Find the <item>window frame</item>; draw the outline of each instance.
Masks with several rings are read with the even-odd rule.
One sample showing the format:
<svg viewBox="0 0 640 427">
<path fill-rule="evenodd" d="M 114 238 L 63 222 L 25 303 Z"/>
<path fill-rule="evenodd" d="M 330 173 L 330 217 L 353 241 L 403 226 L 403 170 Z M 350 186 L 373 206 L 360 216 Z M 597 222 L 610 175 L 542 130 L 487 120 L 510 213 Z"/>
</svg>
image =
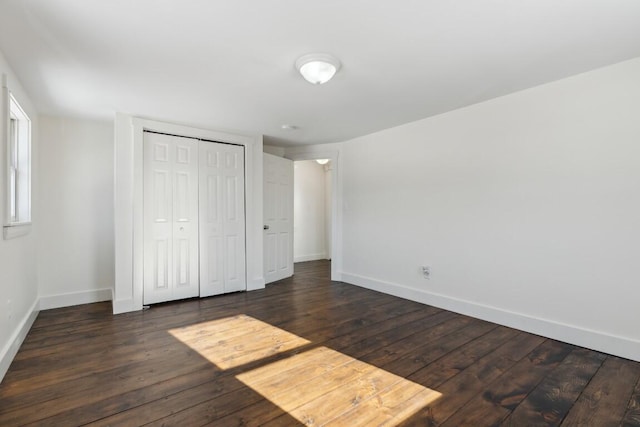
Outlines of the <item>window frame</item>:
<svg viewBox="0 0 640 427">
<path fill-rule="evenodd" d="M 2 145 L 5 156 L 4 164 L 5 168 L 4 177 L 6 181 L 5 188 L 4 205 L 3 236 L 5 240 L 25 235 L 30 232 L 32 211 L 31 204 L 32 159 L 31 152 L 32 139 L 31 120 L 9 89 L 6 83 L 6 76 L 3 76 L 2 99 L 2 122 L 4 131 L 2 133 Z"/>
</svg>

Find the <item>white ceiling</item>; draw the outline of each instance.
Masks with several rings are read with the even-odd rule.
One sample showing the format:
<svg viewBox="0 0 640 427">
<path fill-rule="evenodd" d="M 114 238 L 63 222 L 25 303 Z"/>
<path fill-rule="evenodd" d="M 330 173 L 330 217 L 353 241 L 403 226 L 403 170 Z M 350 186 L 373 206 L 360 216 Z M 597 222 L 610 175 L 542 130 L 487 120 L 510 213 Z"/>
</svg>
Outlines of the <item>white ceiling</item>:
<svg viewBox="0 0 640 427">
<path fill-rule="evenodd" d="M 42 114 L 112 119 L 115 111 L 198 126 L 265 134 L 265 142 L 276 146 L 340 141 L 440 113 L 634 57 L 640 56 L 640 0 L 357 0 L 81 0 L 0 0 L 0 47 Z M 314 86 L 304 81 L 294 68 L 296 58 L 310 52 L 328 52 L 339 58 L 343 65 L 336 77 L 326 85 Z M 281 124 L 297 125 L 300 130 L 282 131 Z"/>
</svg>

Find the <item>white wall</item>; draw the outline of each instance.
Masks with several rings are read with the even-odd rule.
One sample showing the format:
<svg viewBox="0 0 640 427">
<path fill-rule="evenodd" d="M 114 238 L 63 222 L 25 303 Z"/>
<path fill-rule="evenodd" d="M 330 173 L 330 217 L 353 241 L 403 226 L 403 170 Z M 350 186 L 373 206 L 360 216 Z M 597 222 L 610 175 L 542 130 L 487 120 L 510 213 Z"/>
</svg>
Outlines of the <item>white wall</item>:
<svg viewBox="0 0 640 427">
<path fill-rule="evenodd" d="M 327 258 L 326 236 L 325 175 L 324 167 L 314 160 L 294 161 L 294 262 L 299 262 L 323 259 Z"/>
<path fill-rule="evenodd" d="M 266 153 L 274 155 L 280 157 L 284 157 L 285 152 L 285 148 L 284 147 L 280 147 L 265 145 L 263 145 L 263 152 Z"/>
<path fill-rule="evenodd" d="M 38 268 L 40 308 L 44 309 L 111 299 L 114 281 L 113 168 L 113 123 L 47 117 L 40 117 L 41 138 L 40 185 L 41 192 L 40 203 L 41 211 L 46 214 L 40 216 L 40 229 L 38 239 L 39 264 Z"/>
<path fill-rule="evenodd" d="M 342 148 L 343 205 L 343 277 L 346 281 L 426 302 L 640 361 L 640 348 L 638 268 L 640 253 L 640 58 L 458 110 L 349 141 Z M 432 280 L 421 278 L 420 265 L 432 266 Z"/>
<path fill-rule="evenodd" d="M 40 226 L 39 221 L 42 216 L 38 202 L 38 118 L 36 110 L 0 51 L 0 75 L 6 74 L 9 88 L 31 120 L 32 130 L 32 219 L 33 225 L 29 234 L 5 241 L 0 235 L 0 381 L 4 375 L 19 346 L 24 338 L 37 314 L 36 237 Z M 6 207 L 6 168 L 5 149 L 3 145 L 0 149 L 0 225 L 4 224 L 4 215 Z M 6 132 L 0 120 L 0 132 Z"/>
</svg>

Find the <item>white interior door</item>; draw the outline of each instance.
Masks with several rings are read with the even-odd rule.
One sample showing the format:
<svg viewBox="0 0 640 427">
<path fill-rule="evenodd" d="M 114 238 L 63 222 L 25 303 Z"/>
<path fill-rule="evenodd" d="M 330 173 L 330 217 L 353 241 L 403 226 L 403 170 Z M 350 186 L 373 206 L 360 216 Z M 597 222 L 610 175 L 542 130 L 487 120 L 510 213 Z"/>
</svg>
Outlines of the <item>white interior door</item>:
<svg viewBox="0 0 640 427">
<path fill-rule="evenodd" d="M 293 275 L 293 161 L 265 153 L 264 154 L 264 194 L 264 267 L 265 282 L 270 283 Z"/>
<path fill-rule="evenodd" d="M 171 300 L 199 296 L 198 253 L 198 147 L 197 140 L 180 137 L 144 132 L 143 150 L 144 238 L 143 304 L 152 304 Z"/>
<path fill-rule="evenodd" d="M 245 257 L 245 236 L 244 147 L 204 141 L 200 141 L 200 253 L 200 293 L 201 297 L 237 291 L 246 290 Z"/>
</svg>

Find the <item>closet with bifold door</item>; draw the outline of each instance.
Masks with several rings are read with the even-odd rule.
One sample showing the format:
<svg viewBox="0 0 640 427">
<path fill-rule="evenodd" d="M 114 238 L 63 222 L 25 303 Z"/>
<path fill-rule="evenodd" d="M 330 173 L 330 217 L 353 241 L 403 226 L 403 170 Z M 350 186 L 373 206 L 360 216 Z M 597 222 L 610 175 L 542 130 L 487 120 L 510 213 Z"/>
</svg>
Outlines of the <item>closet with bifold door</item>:
<svg viewBox="0 0 640 427">
<path fill-rule="evenodd" d="M 246 289 L 245 254 L 245 194 L 244 147 L 235 145 L 145 131 L 143 142 L 143 301 L 145 305 L 186 298 L 211 296 Z"/>
</svg>

